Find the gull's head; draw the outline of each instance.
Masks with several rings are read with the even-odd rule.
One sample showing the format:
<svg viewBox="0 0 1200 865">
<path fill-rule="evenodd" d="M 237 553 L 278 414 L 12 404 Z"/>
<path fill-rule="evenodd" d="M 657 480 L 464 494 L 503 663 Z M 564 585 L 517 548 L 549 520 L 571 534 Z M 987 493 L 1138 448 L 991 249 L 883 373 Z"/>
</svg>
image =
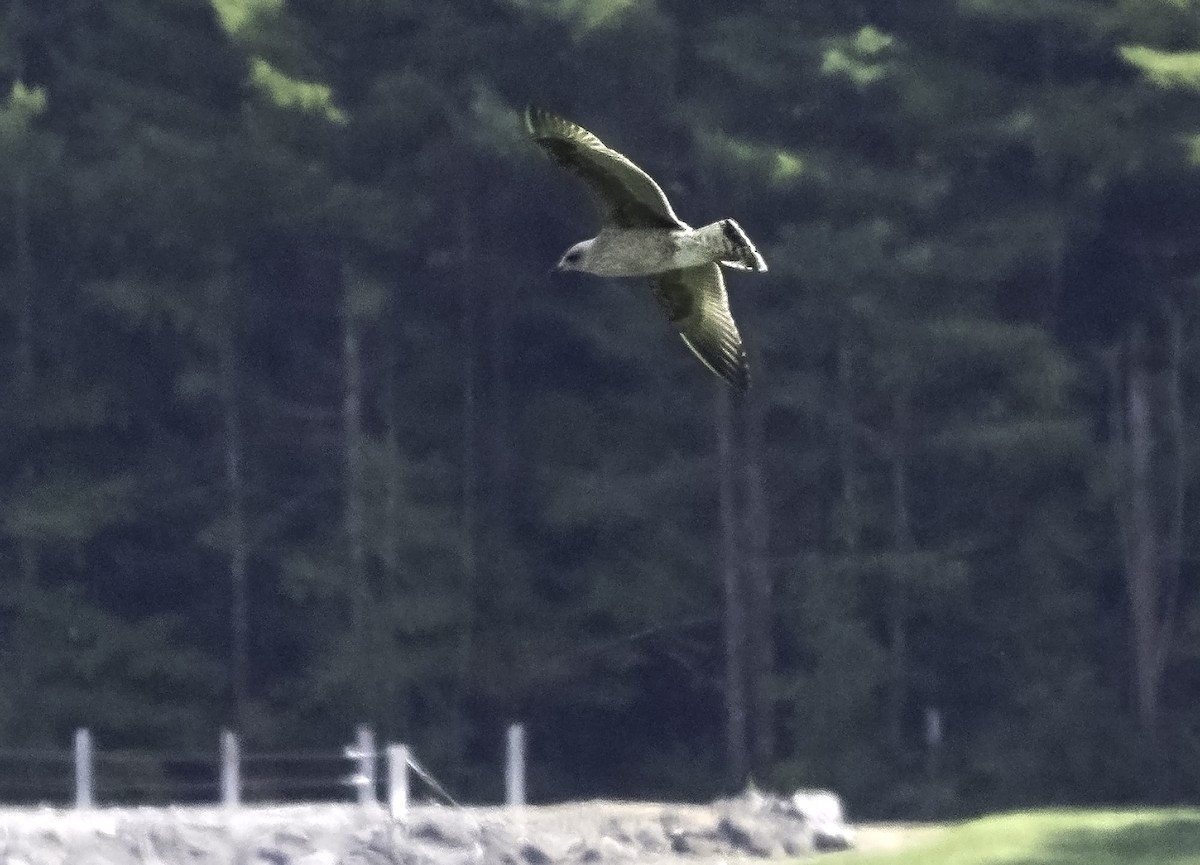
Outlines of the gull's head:
<svg viewBox="0 0 1200 865">
<path fill-rule="evenodd" d="M 555 267 L 555 271 L 578 271 L 583 270 L 589 252 L 594 240 L 586 240 L 572 246 L 562 257 Z"/>
</svg>

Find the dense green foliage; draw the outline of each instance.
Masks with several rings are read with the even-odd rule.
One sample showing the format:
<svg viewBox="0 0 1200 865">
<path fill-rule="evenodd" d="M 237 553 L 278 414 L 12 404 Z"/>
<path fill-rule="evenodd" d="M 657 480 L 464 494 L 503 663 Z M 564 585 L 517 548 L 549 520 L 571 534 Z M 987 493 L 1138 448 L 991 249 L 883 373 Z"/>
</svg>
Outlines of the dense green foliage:
<svg viewBox="0 0 1200 865">
<path fill-rule="evenodd" d="M 1082 861 L 1099 865 L 1186 865 L 1200 861 L 1200 813 L 1191 809 L 1152 809 L 1119 811 L 1090 811 L 1068 810 L 1020 812 L 989 817 L 947 827 L 924 826 L 896 830 L 896 849 L 865 850 L 834 854 L 827 860 L 833 865 L 914 865 L 1016 863 L 1024 865 L 1071 865 Z"/>
<path fill-rule="evenodd" d="M 238 725 L 253 747 L 346 741 L 358 721 L 406 743 L 466 798 L 496 796 L 501 728 L 517 717 L 530 725 L 534 796 L 707 796 L 741 779 L 727 740 L 729 573 L 749 592 L 749 769 L 766 786 L 833 786 L 859 814 L 943 813 L 988 806 L 1198 794 L 1200 618 L 1190 535 L 1198 479 L 1186 446 L 1197 430 L 1196 278 L 1200 262 L 1200 4 L 1193 0 L 963 0 L 708 4 L 658 0 L 459 0 L 453 3 L 302 0 L 0 0 L 0 652 L 0 746 L 63 744 L 78 724 L 113 746 L 210 748 L 220 724 Z M 581 192 L 524 138 L 518 114 L 528 100 L 573 117 L 651 171 L 694 225 L 733 215 L 765 253 L 770 273 L 729 277 L 732 307 L 748 344 L 754 387 L 734 405 L 673 336 L 640 283 L 545 274 L 564 248 L 592 232 Z M 1136 508 L 1136 429 L 1120 421 L 1125 379 L 1165 369 L 1173 376 L 1150 409 L 1155 465 L 1175 465 L 1179 496 Z M 1131 651 L 1138 526 L 1182 527 L 1173 588 L 1145 604 L 1161 653 Z M 924 741 L 930 709 L 944 721 L 939 748 Z"/>
</svg>

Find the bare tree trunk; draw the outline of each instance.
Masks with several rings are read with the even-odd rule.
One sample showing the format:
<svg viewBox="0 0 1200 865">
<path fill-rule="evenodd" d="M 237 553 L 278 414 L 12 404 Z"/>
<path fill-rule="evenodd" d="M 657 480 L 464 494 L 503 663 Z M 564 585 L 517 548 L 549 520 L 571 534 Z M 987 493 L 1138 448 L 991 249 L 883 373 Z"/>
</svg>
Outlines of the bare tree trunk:
<svg viewBox="0 0 1200 865">
<path fill-rule="evenodd" d="M 487 501 L 491 545 L 496 546 L 502 543 L 510 507 L 512 458 L 509 427 L 510 401 L 510 387 L 508 369 L 510 334 L 510 306 L 507 299 L 498 292 L 492 292 L 489 327 L 489 381 L 491 389 L 487 428 L 490 434 Z"/>
<path fill-rule="evenodd" d="M 31 432 L 30 422 L 36 398 L 35 297 L 35 272 L 30 236 L 30 195 L 28 177 L 23 167 L 18 165 L 16 169 L 13 204 L 13 232 L 16 292 L 18 297 L 16 362 L 17 386 L 16 391 L 23 411 L 28 412 L 27 429 Z M 25 588 L 34 588 L 39 581 L 40 551 L 37 540 L 27 537 L 17 539 L 20 570 Z M 36 482 L 37 471 L 30 456 L 25 456 L 20 473 L 22 487 L 28 492 Z"/>
<path fill-rule="evenodd" d="M 896 448 L 891 460 L 892 526 L 892 544 L 896 563 L 892 576 L 887 614 L 887 625 L 889 640 L 889 679 L 886 729 L 889 744 L 894 753 L 899 753 L 903 745 L 903 718 L 907 695 L 907 680 L 908 596 L 911 577 L 911 557 L 914 546 L 908 497 L 909 468 L 910 410 L 907 394 L 902 392 L 895 395 L 893 408 Z"/>
<path fill-rule="evenodd" d="M 402 358 L 399 308 L 400 300 L 394 292 L 389 295 L 388 310 L 392 328 L 385 341 L 387 347 L 381 404 L 384 442 L 386 447 L 387 467 L 384 476 L 384 537 L 380 539 L 381 577 L 389 603 L 395 598 L 402 581 L 401 551 L 404 534 L 404 516 L 403 505 L 407 480 L 400 425 L 400 396 L 398 392 L 397 370 Z M 384 668 L 377 702 L 382 707 L 377 732 L 385 741 L 394 731 L 409 729 L 409 719 L 405 713 L 402 686 L 385 672 Z M 375 642 L 373 648 L 385 658 L 389 647 L 384 643 L 386 632 L 377 623 L 372 630 Z"/>
<path fill-rule="evenodd" d="M 220 275 L 218 306 L 218 362 L 223 425 L 224 478 L 226 486 L 229 554 L 229 572 L 231 583 L 231 680 L 234 723 L 239 731 L 247 732 L 249 689 L 249 619 L 248 586 L 249 545 L 245 509 L 246 490 L 243 469 L 244 445 L 242 431 L 240 382 L 241 370 L 237 341 L 231 274 L 227 271 Z"/>
<path fill-rule="evenodd" d="M 463 352 L 462 387 L 462 463 L 460 519 L 460 560 L 462 588 L 459 646 L 460 680 L 465 683 L 469 675 L 474 637 L 475 589 L 477 578 L 477 544 L 476 515 L 478 504 L 478 461 L 476 431 L 475 323 L 475 313 L 464 311 L 463 331 L 467 334 Z"/>
<path fill-rule="evenodd" d="M 768 564 L 770 525 L 766 483 L 764 475 L 763 407 L 759 398 L 751 394 L 746 403 L 746 452 L 745 463 L 746 515 L 745 522 L 746 556 L 745 569 L 749 622 L 748 670 L 747 674 L 751 711 L 752 766 L 755 772 L 763 772 L 773 764 L 775 753 L 775 714 L 772 682 L 775 662 L 772 607 L 773 583 L 772 571 Z M 761 357 L 756 365 L 761 374 Z"/>
<path fill-rule="evenodd" d="M 464 172 L 460 186 L 457 218 L 459 257 L 461 264 L 461 374 L 462 380 L 461 461 L 459 557 L 461 573 L 457 689 L 453 722 L 453 753 L 460 754 L 465 750 L 467 725 L 466 706 L 469 695 L 474 652 L 476 599 L 478 576 L 478 536 L 477 521 L 478 499 L 477 379 L 476 370 L 478 351 L 478 305 L 471 266 L 475 253 L 475 211 L 469 173 Z"/>
<path fill-rule="evenodd" d="M 350 311 L 345 309 L 342 318 L 344 390 L 342 411 L 345 463 L 345 484 L 344 519 L 348 558 L 356 585 L 365 583 L 366 546 L 365 541 L 365 508 L 363 498 L 362 412 L 363 388 L 360 343 L 358 325 Z"/>
<path fill-rule="evenodd" d="M 1161 760 L 1161 686 L 1172 643 L 1180 582 L 1183 516 L 1183 433 L 1179 370 L 1181 347 L 1181 325 L 1177 309 L 1164 308 L 1160 325 L 1153 333 L 1144 325 L 1137 325 L 1113 366 L 1114 402 L 1112 439 L 1119 476 L 1116 505 L 1126 584 L 1130 601 L 1133 689 L 1136 717 L 1152 775 L 1156 774 Z"/>
<path fill-rule="evenodd" d="M 861 544 L 863 513 L 861 501 L 861 478 L 856 451 L 853 379 L 854 374 L 852 342 L 844 332 L 840 339 L 837 368 L 837 427 L 838 456 L 841 479 L 840 495 L 842 512 L 837 528 L 839 538 L 846 553 L 852 555 L 859 551 Z"/>
<path fill-rule="evenodd" d="M 726 769 L 730 782 L 738 789 L 746 783 L 749 774 L 747 669 L 747 602 L 740 577 L 736 512 L 736 470 L 734 454 L 734 429 L 732 399 L 727 389 L 721 386 L 717 396 L 717 415 L 718 464 L 721 553 L 720 564 L 724 589 L 725 695 L 726 723 Z"/>
<path fill-rule="evenodd" d="M 352 281 L 344 265 L 340 275 L 343 298 L 341 319 L 343 380 L 342 425 L 344 456 L 343 528 L 346 542 L 347 570 L 346 578 L 351 594 L 350 632 L 363 675 L 357 690 L 363 697 L 370 721 L 378 726 L 382 719 L 379 714 L 377 663 L 372 636 L 372 607 L 367 577 L 366 512 L 362 417 L 363 379 L 359 325 L 350 294 L 354 290 Z"/>
<path fill-rule="evenodd" d="M 388 466 L 385 478 L 385 499 L 384 503 L 386 534 L 381 543 L 381 557 L 391 580 L 398 581 L 400 574 L 402 501 L 404 496 L 405 478 L 401 432 L 399 427 L 397 367 L 402 358 L 398 347 L 402 338 L 395 314 L 396 298 L 389 300 L 392 323 L 391 333 L 386 339 L 386 365 L 382 387 L 381 413 L 387 452 Z"/>
</svg>

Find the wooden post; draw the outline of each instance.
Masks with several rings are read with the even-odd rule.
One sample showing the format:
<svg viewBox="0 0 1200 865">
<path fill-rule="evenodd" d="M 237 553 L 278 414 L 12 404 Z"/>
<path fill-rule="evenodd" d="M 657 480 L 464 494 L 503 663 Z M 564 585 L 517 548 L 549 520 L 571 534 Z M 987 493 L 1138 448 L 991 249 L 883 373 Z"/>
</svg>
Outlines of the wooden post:
<svg viewBox="0 0 1200 865">
<path fill-rule="evenodd" d="M 237 736 L 231 729 L 223 729 L 221 733 L 220 748 L 221 798 L 223 806 L 227 808 L 237 808 L 240 804 L 240 748 Z"/>
<path fill-rule="evenodd" d="M 387 752 L 389 796 L 388 797 L 390 815 L 394 818 L 407 812 L 409 801 L 409 781 L 408 777 L 409 749 L 405 744 L 388 744 Z"/>
<path fill-rule="evenodd" d="M 526 798 L 525 779 L 526 740 L 524 726 L 519 723 L 513 723 L 508 727 L 506 757 L 506 803 L 508 807 L 524 807 Z"/>
<path fill-rule="evenodd" d="M 75 809 L 88 809 L 94 806 L 94 781 L 92 743 L 90 730 L 86 728 L 79 728 L 75 731 L 74 744 L 75 791 Z"/>
</svg>

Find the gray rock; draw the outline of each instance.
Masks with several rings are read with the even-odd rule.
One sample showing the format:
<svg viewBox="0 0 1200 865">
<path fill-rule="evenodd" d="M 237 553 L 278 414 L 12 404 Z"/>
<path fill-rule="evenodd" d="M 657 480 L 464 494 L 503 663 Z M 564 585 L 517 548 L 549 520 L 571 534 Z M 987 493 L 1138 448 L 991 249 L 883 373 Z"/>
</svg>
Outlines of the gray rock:
<svg viewBox="0 0 1200 865">
<path fill-rule="evenodd" d="M 581 863 L 581 865 L 594 865 L 594 863 L 622 863 L 627 862 L 635 858 L 639 852 L 635 846 L 624 844 L 610 837 L 599 837 L 592 842 L 578 841 L 574 843 L 567 849 L 565 858 L 569 862 Z"/>
<path fill-rule="evenodd" d="M 283 851 L 276 848 L 268 847 L 262 847 L 256 850 L 252 862 L 256 865 L 292 865 L 292 857 Z"/>
<path fill-rule="evenodd" d="M 700 831 L 694 830 L 679 830 L 674 833 L 671 839 L 671 848 L 673 852 L 692 858 L 713 858 L 721 856 L 729 852 L 729 848 L 724 844 L 714 829 Z"/>
<path fill-rule="evenodd" d="M 430 820 L 416 824 L 408 830 L 408 836 L 413 839 L 442 846 L 463 847 L 471 846 L 472 841 L 468 832 L 461 826 L 448 826 L 442 821 L 437 822 Z"/>
<path fill-rule="evenodd" d="M 796 791 L 790 800 L 792 810 L 809 824 L 813 840 L 813 848 L 820 851 L 843 850 L 853 846 L 853 831 L 845 822 L 844 810 L 840 799 L 833 791 L 817 789 L 802 789 Z"/>
<path fill-rule="evenodd" d="M 764 858 L 782 856 L 782 845 L 776 842 L 775 835 L 771 826 L 727 815 L 721 818 L 717 825 L 717 836 L 728 844 L 736 852 Z"/>
</svg>

